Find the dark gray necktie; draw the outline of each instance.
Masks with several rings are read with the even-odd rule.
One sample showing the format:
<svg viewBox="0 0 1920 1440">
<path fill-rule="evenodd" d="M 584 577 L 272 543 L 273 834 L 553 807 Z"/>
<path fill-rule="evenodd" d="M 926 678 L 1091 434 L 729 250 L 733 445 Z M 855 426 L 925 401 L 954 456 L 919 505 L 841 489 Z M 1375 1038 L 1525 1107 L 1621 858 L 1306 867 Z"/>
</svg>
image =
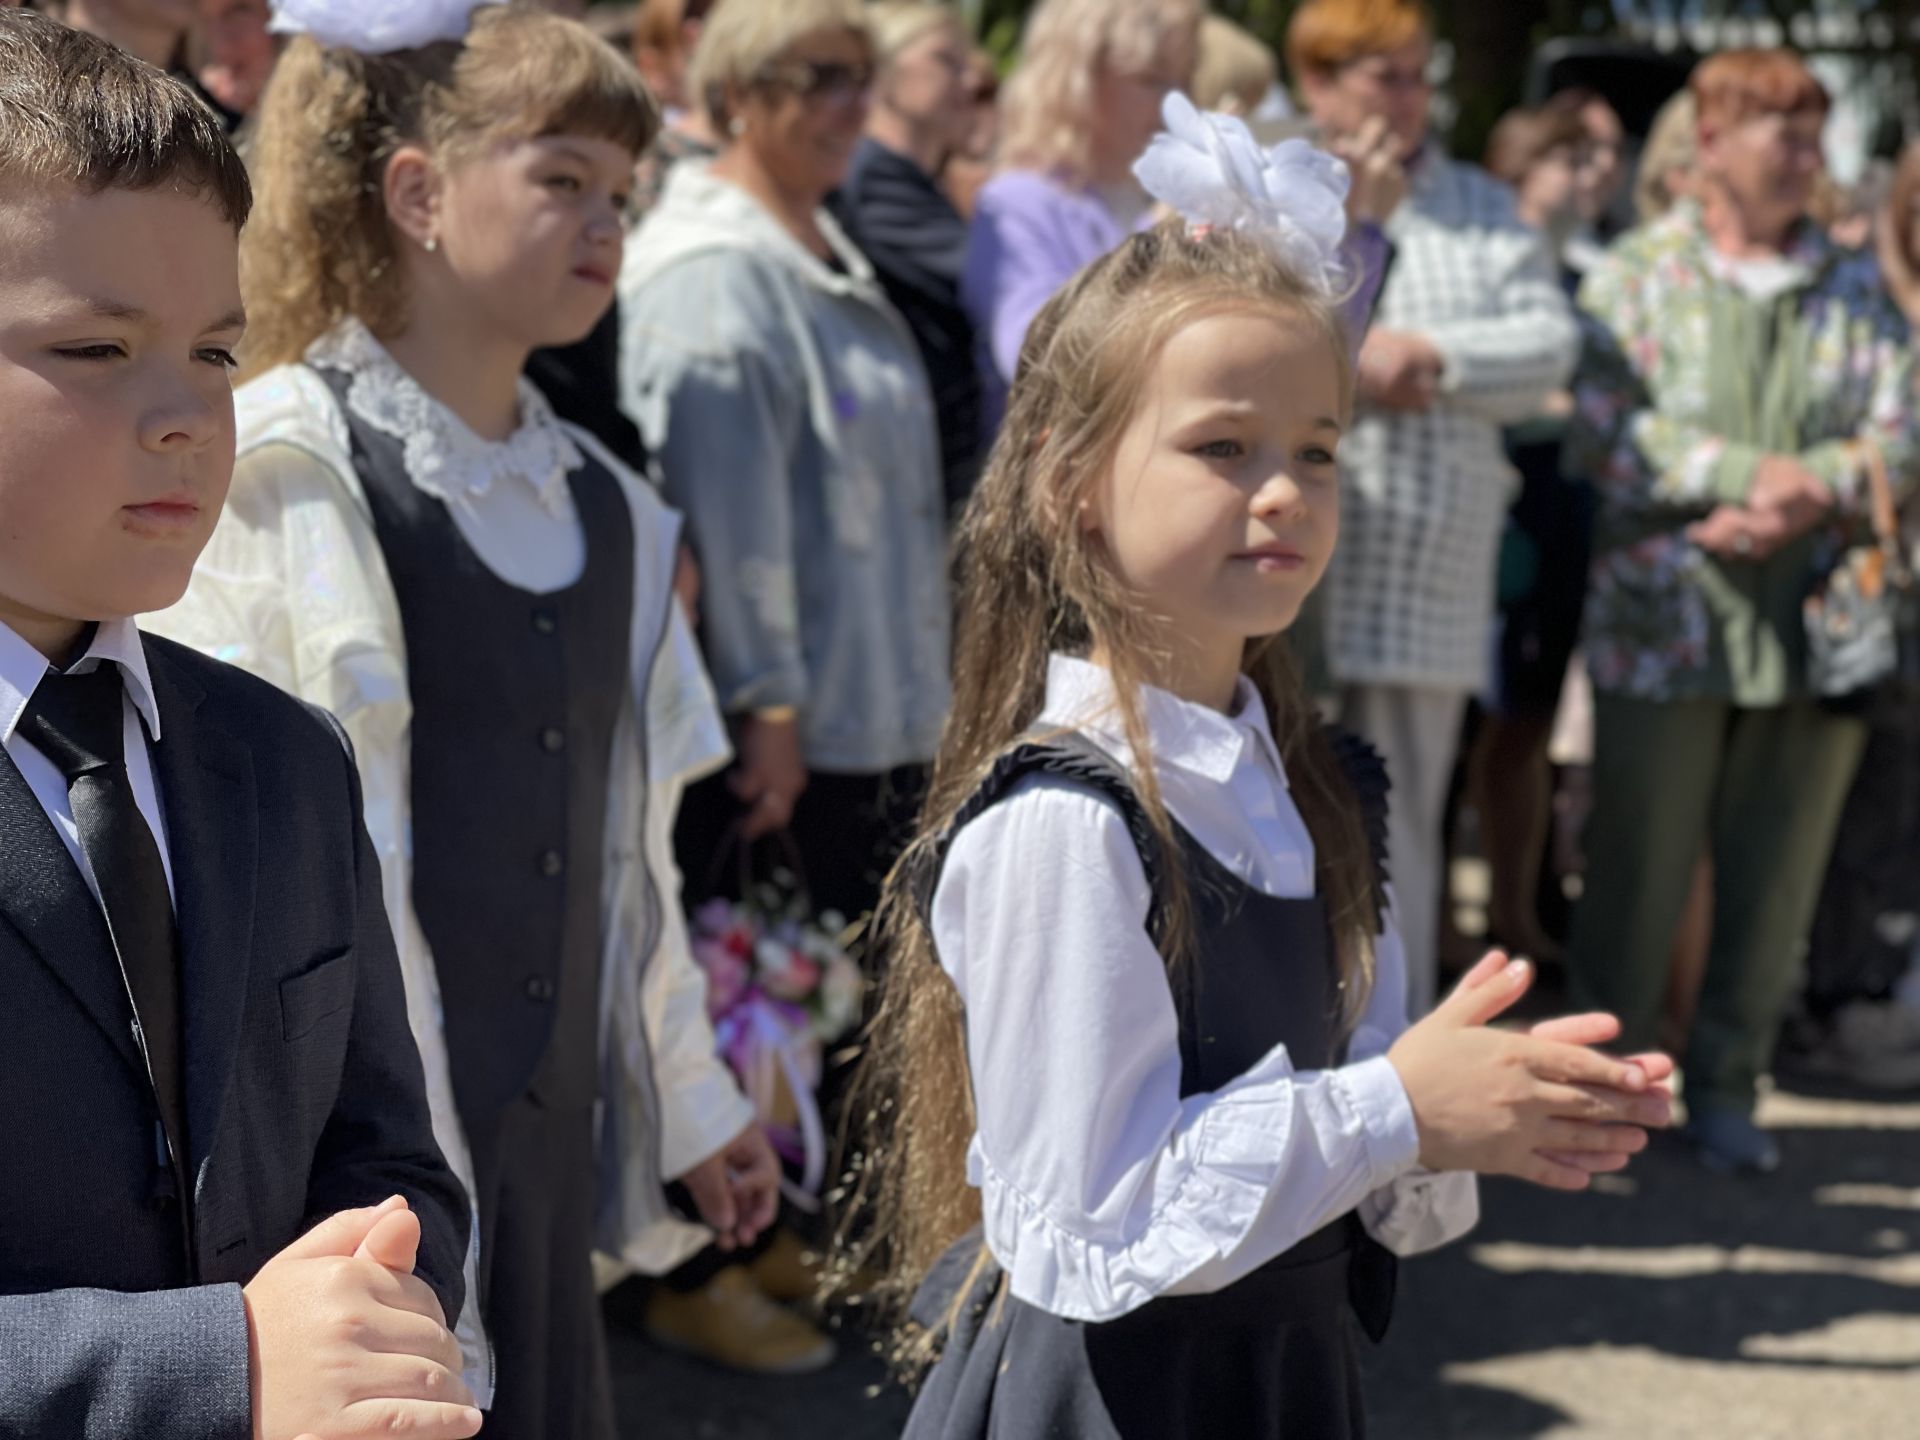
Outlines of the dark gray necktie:
<svg viewBox="0 0 1920 1440">
<path fill-rule="evenodd" d="M 50 671 L 35 689 L 20 723 L 20 731 L 63 773 L 80 841 L 97 886 L 134 1010 L 135 1023 L 173 1155 L 172 1173 L 183 1179 L 186 1154 L 177 932 L 164 866 L 155 836 L 137 807 L 124 758 L 123 682 L 118 665 L 103 661 L 85 675 Z"/>
</svg>

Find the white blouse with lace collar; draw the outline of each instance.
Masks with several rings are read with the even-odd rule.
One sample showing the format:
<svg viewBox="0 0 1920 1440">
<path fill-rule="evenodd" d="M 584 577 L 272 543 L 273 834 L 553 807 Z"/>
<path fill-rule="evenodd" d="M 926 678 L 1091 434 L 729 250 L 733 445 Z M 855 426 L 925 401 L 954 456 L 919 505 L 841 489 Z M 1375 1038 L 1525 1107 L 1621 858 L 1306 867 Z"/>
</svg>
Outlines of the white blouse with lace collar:
<svg viewBox="0 0 1920 1440">
<path fill-rule="evenodd" d="M 1222 1090 L 1181 1099 L 1177 1017 L 1163 962 L 1145 927 L 1151 894 L 1136 847 L 1116 807 L 1090 790 L 1055 776 L 1032 775 L 963 829 L 950 847 L 930 915 L 938 954 L 964 1002 L 977 1130 L 968 1153 L 968 1180 L 981 1190 L 985 1239 L 1018 1299 L 1069 1319 L 1110 1321 L 1161 1295 L 1222 1290 L 1349 1210 L 1387 1247 L 1407 1255 L 1458 1237 L 1478 1218 L 1474 1176 L 1422 1170 L 1412 1106 L 1385 1051 L 1405 1028 L 1405 956 L 1391 921 L 1376 950 L 1376 988 L 1350 1042 L 1347 1064 L 1321 1071 L 1297 1071 L 1283 1045 Z M 1143 702 L 1158 780 L 1172 817 L 1246 883 L 1285 899 L 1313 894 L 1313 852 L 1258 702 L 1246 691 L 1230 716 L 1148 690 Z M 1075 728 L 1124 761 L 1108 672 L 1082 661 L 1055 656 L 1040 724 Z"/>
<path fill-rule="evenodd" d="M 519 386 L 520 424 L 505 441 L 487 441 L 417 382 L 358 319 L 349 319 L 315 342 L 305 354 L 308 365 L 344 370 L 351 376 L 345 403 L 356 418 L 403 443 L 408 477 L 418 489 L 444 502 L 464 539 L 499 578 L 534 593 L 550 593 L 575 583 L 585 567 L 585 541 L 566 476 L 586 461 L 538 389 L 523 378 Z"/>
</svg>

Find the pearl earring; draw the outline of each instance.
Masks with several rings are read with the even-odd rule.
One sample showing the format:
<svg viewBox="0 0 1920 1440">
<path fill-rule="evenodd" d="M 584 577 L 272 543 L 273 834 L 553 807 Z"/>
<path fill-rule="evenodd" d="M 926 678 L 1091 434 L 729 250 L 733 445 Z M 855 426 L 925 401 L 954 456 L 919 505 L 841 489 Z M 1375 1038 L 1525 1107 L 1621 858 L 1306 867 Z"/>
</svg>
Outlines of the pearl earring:
<svg viewBox="0 0 1920 1440">
<path fill-rule="evenodd" d="M 731 136 L 738 138 L 746 132 L 746 123 L 742 117 L 736 116 L 729 121 L 728 129 Z"/>
<path fill-rule="evenodd" d="M 438 247 L 437 236 L 429 236 L 424 243 L 424 249 L 430 254 L 436 252 Z"/>
</svg>

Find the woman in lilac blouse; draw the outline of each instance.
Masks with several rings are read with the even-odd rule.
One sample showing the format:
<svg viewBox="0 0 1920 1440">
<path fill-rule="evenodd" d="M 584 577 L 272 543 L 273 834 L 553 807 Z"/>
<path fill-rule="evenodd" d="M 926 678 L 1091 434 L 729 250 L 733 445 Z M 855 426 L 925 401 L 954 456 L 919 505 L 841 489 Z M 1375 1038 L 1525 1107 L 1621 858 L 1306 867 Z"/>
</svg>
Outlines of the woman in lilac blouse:
<svg viewBox="0 0 1920 1440">
<path fill-rule="evenodd" d="M 1043 304 L 1081 267 L 1109 251 L 1148 218 L 1149 202 L 1130 170 L 1158 127 L 1165 94 L 1190 85 L 1204 0 L 1040 0 L 1024 31 L 1020 66 L 1004 91 L 1000 170 L 979 192 L 961 294 L 978 332 L 989 422 L 997 421 L 1027 328 Z"/>
<path fill-rule="evenodd" d="M 1158 127 L 1166 93 L 1190 85 L 1204 0 L 1040 0 L 1024 32 L 1021 64 L 1005 91 L 1000 171 L 979 192 L 960 295 L 977 331 L 985 415 L 991 431 L 997 424 L 1028 327 L 1039 310 L 1075 273 L 1151 221 L 1149 202 L 1131 172 Z M 1346 307 L 1349 329 L 1357 346 L 1384 276 L 1389 246 L 1379 227 L 1405 190 L 1402 177 L 1381 174 L 1380 159 L 1371 145 L 1348 157 L 1356 173 L 1351 250 L 1359 288 Z"/>
</svg>

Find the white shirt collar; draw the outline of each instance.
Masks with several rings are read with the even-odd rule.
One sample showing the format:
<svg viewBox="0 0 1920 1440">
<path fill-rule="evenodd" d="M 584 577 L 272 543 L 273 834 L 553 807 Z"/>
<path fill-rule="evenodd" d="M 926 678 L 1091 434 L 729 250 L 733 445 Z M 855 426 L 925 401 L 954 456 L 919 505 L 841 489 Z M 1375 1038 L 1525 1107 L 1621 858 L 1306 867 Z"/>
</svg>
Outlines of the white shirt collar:
<svg viewBox="0 0 1920 1440">
<path fill-rule="evenodd" d="M 1289 785 L 1261 698 L 1251 681 L 1242 675 L 1237 684 L 1233 714 L 1225 714 L 1152 687 L 1142 687 L 1143 717 L 1153 744 L 1155 764 L 1172 766 L 1217 784 L 1226 784 L 1245 758 L 1250 744 L 1270 765 L 1282 788 Z M 1125 756 L 1128 750 L 1109 671 L 1084 659 L 1057 654 L 1050 657 L 1042 724 L 1082 729 L 1097 737 L 1110 752 Z"/>
<path fill-rule="evenodd" d="M 160 739 L 160 723 L 142 639 L 132 618 L 100 621 L 87 651 L 68 670 L 82 674 L 107 661 L 120 665 L 124 685 L 154 742 Z M 0 623 L 0 745 L 10 741 L 35 690 L 51 666 L 38 650 L 4 623 Z"/>
<path fill-rule="evenodd" d="M 520 425 L 505 441 L 486 441 L 446 406 L 423 389 L 360 320 L 350 317 L 308 348 L 306 363 L 345 370 L 351 375 L 346 405 L 368 425 L 404 443 L 407 474 L 416 487 L 448 504 L 467 503 L 485 495 L 498 482 L 527 484 L 548 513 L 568 519 L 574 513 L 566 475 L 586 462 L 538 389 L 523 378 L 519 385 Z"/>
</svg>

